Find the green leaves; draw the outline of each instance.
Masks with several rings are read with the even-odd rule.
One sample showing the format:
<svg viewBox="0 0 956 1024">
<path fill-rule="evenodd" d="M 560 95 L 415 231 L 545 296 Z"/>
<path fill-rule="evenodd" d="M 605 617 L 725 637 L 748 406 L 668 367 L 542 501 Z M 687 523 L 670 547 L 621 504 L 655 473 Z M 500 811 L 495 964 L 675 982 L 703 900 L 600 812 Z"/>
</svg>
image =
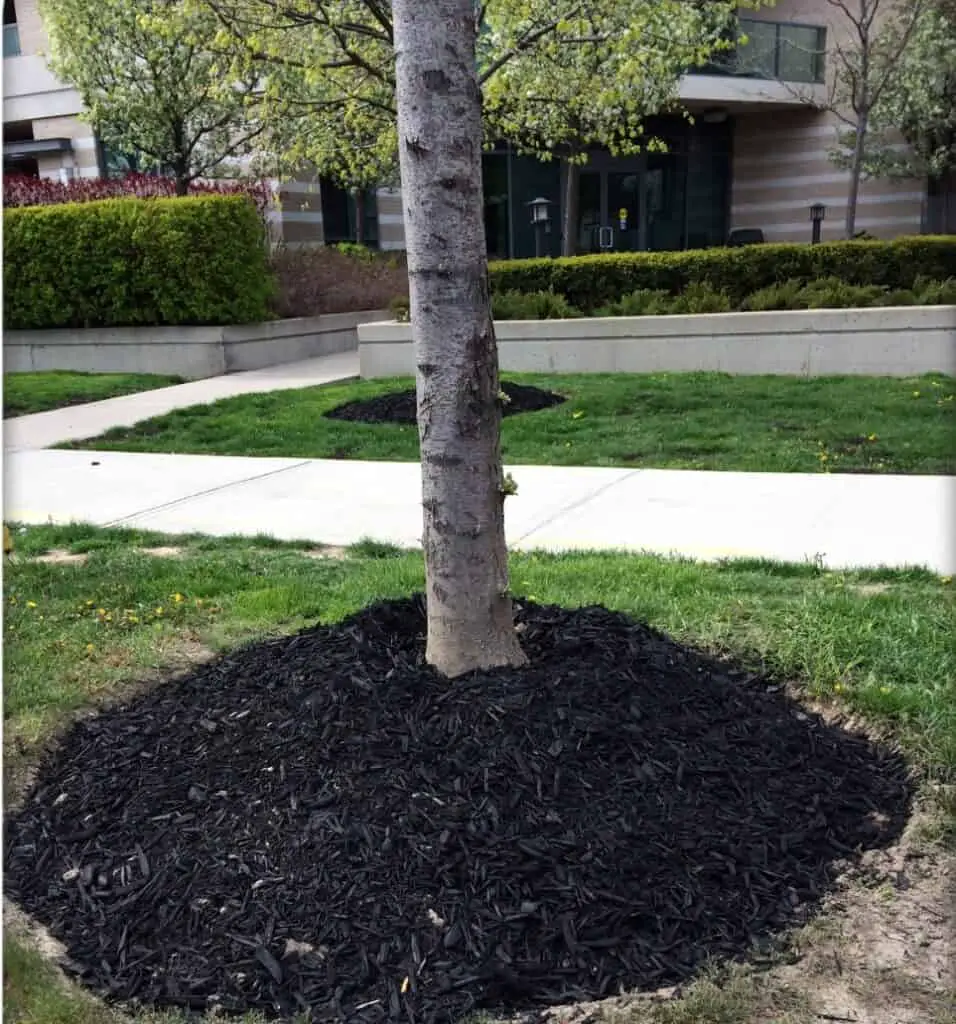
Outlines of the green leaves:
<svg viewBox="0 0 956 1024">
<path fill-rule="evenodd" d="M 116 151 L 140 153 L 148 166 L 172 169 L 181 185 L 221 169 L 224 162 L 247 154 L 262 130 L 255 78 L 251 75 L 226 78 L 221 74 L 215 50 L 219 22 L 208 10 L 162 0 L 40 0 L 41 13 L 51 42 L 49 60 L 54 72 L 81 92 L 88 117 L 103 142 Z"/>
<path fill-rule="evenodd" d="M 921 0 L 917 5 L 908 0 L 898 0 L 885 22 L 874 32 L 866 49 L 867 68 L 863 75 L 864 47 L 858 46 L 841 54 L 844 99 L 851 100 L 855 89 L 858 104 L 864 81 L 875 98 L 868 108 L 863 170 L 870 177 L 912 178 L 935 177 L 956 166 L 956 5 L 950 0 Z M 852 127 L 840 136 L 840 148 L 831 155 L 838 166 L 847 166 L 857 133 Z M 908 144 L 901 147 L 901 137 Z"/>
<path fill-rule="evenodd" d="M 673 0 L 606 0 L 588 4 L 575 0 L 485 0 L 478 30 L 477 55 L 481 80 L 486 143 L 508 140 L 523 152 L 543 157 L 572 156 L 594 145 L 606 145 L 617 153 L 630 153 L 644 145 L 643 122 L 647 116 L 676 103 L 680 75 L 727 44 L 738 3 L 722 0 L 702 4 Z M 219 26 L 213 37 L 227 78 L 239 79 L 258 70 L 262 73 L 267 127 L 263 137 L 279 168 L 292 172 L 309 163 L 347 188 L 395 181 L 397 157 L 390 4 L 382 0 L 286 0 L 279 6 L 271 0 L 185 0 L 188 9 L 215 15 Z"/>
</svg>

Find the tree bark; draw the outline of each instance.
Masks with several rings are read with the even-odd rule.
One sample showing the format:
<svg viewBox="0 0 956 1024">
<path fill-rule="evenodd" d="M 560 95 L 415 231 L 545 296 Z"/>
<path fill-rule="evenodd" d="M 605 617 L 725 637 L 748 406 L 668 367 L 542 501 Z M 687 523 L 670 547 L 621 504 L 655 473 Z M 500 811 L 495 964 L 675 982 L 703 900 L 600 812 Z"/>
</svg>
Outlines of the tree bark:
<svg viewBox="0 0 956 1024">
<path fill-rule="evenodd" d="M 868 127 L 868 113 L 864 112 L 858 118 L 855 133 L 854 147 L 850 167 L 850 179 L 846 211 L 845 228 L 845 239 L 853 239 L 856 229 L 856 220 L 862 172 L 863 160 L 865 153 L 866 134 Z"/>
<path fill-rule="evenodd" d="M 505 498 L 501 462 L 498 360 L 490 308 L 481 173 L 481 103 L 475 59 L 476 36 L 473 0 L 393 0 L 398 136 L 409 275 L 411 320 L 415 341 L 424 520 L 423 540 L 428 620 L 427 661 L 449 678 L 476 670 L 526 662 L 514 629 L 508 582 L 503 503 Z"/>
<path fill-rule="evenodd" d="M 354 189 L 353 196 L 355 207 L 356 243 L 360 245 L 364 245 L 366 231 L 365 230 L 365 192 L 361 189 Z"/>
<path fill-rule="evenodd" d="M 576 162 L 566 161 L 565 195 L 563 219 L 562 256 L 571 257 L 576 256 L 578 236 L 578 210 L 580 167 Z"/>
<path fill-rule="evenodd" d="M 173 127 L 173 168 L 176 196 L 184 196 L 188 194 L 190 181 L 189 170 L 189 160 L 186 151 L 185 126 L 178 121 Z"/>
</svg>

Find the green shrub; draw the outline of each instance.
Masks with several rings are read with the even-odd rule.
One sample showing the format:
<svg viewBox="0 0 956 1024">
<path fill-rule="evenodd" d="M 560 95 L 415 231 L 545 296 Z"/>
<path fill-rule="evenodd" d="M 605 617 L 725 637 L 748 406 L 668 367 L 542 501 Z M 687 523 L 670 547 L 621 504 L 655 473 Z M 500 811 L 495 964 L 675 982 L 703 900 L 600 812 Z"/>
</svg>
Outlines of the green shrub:
<svg viewBox="0 0 956 1024">
<path fill-rule="evenodd" d="M 912 289 L 891 289 L 883 294 L 876 305 L 891 307 L 898 306 L 906 306 L 920 304 L 920 300 Z"/>
<path fill-rule="evenodd" d="M 199 196 L 182 198 L 121 199 L 5 210 L 3 239 L 5 318 L 6 329 L 246 323 L 268 318 L 274 283 L 268 265 L 263 223 L 248 197 Z"/>
<path fill-rule="evenodd" d="M 341 242 L 334 246 L 340 253 L 365 263 L 372 263 L 376 258 L 376 252 L 362 244 L 351 242 Z"/>
<path fill-rule="evenodd" d="M 876 306 L 888 290 L 877 285 L 857 285 L 849 284 L 836 277 L 828 277 L 809 283 L 798 292 L 799 309 L 831 309 Z"/>
<path fill-rule="evenodd" d="M 877 285 L 888 288 L 911 288 L 919 275 L 939 281 L 956 276 L 956 236 L 919 236 L 889 241 L 847 241 L 817 244 L 771 244 L 680 252 L 624 253 L 566 258 L 492 262 L 489 269 L 493 292 L 519 291 L 525 293 L 551 291 L 564 296 L 575 308 L 588 312 L 618 301 L 636 290 L 662 290 L 677 296 L 693 283 L 708 281 L 716 291 L 725 292 L 736 307 L 748 296 L 774 284 L 794 280 L 806 283 L 831 276 L 851 285 Z"/>
<path fill-rule="evenodd" d="M 918 303 L 926 305 L 956 305 L 956 277 L 950 277 L 944 280 L 936 280 L 920 277 L 914 284 L 914 292 Z"/>
<path fill-rule="evenodd" d="M 803 285 L 801 281 L 792 279 L 781 283 L 770 285 L 751 294 L 740 303 L 740 309 L 744 311 L 766 311 L 793 310 L 801 308 L 800 303 L 800 295 Z"/>
<path fill-rule="evenodd" d="M 393 298 L 389 304 L 389 309 L 394 319 L 399 322 L 408 322 L 410 319 L 410 300 L 408 296 L 401 295 Z"/>
<path fill-rule="evenodd" d="M 730 298 L 725 292 L 716 290 L 708 281 L 690 282 L 683 292 L 672 300 L 671 312 L 679 314 L 699 314 L 725 312 L 732 310 L 732 304 Z"/>
<path fill-rule="evenodd" d="M 544 290 L 526 294 L 515 291 L 492 294 L 492 317 L 497 320 L 517 320 L 524 319 L 531 320 L 576 318 L 582 315 L 563 296 L 552 291 Z"/>
<path fill-rule="evenodd" d="M 594 311 L 594 316 L 605 317 L 656 315 L 671 314 L 674 301 L 674 297 L 664 290 L 638 289 L 623 296 L 618 300 L 600 308 Z"/>
</svg>

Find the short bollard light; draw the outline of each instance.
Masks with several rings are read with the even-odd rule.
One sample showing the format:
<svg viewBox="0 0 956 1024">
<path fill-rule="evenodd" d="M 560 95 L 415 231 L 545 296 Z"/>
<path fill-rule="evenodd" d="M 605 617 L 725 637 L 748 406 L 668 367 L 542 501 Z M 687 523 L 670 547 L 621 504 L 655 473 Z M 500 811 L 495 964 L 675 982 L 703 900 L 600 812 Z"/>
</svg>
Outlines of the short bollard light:
<svg viewBox="0 0 956 1024">
<path fill-rule="evenodd" d="M 822 203 L 813 203 L 810 207 L 810 217 L 812 224 L 812 236 L 811 240 L 812 244 L 818 244 L 821 240 L 822 223 L 826 215 L 826 206 Z"/>
</svg>

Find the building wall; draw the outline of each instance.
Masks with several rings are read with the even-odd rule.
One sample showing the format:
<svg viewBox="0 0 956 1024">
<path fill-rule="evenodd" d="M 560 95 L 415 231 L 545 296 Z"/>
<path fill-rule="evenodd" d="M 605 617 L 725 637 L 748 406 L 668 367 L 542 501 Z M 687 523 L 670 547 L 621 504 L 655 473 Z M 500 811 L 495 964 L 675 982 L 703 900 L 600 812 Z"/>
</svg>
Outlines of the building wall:
<svg viewBox="0 0 956 1024">
<path fill-rule="evenodd" d="M 731 228 L 762 228 L 767 241 L 807 241 L 810 236 L 809 204 L 825 203 L 827 210 L 821 233 L 824 240 L 843 237 L 850 174 L 837 168 L 826 155 L 836 142 L 836 118 L 829 114 L 807 110 L 740 115 L 735 120 L 733 142 Z M 857 211 L 856 228 L 881 238 L 920 232 L 925 190 L 923 182 L 863 181 Z"/>
<path fill-rule="evenodd" d="M 762 228 L 768 241 L 802 241 L 810 237 L 809 204 L 822 201 L 828 208 L 821 236 L 826 240 L 843 237 L 850 177 L 830 160 L 827 153 L 836 147 L 841 122 L 835 114 L 807 108 L 743 114 L 735 118 L 731 215 L 731 228 Z M 900 181 L 876 180 L 862 182 L 855 228 L 882 238 L 920 232 L 927 184 L 920 180 Z M 832 97 L 838 64 L 833 55 L 834 44 L 848 42 L 853 24 L 827 0 L 780 0 L 772 7 L 750 14 L 761 19 L 827 27 L 827 94 Z"/>
<path fill-rule="evenodd" d="M 40 177 L 58 178 L 62 168 L 70 169 L 78 177 L 96 177 L 99 173 L 97 145 L 92 128 L 80 118 L 82 103 L 76 92 L 51 76 L 41 57 L 50 44 L 35 0 L 16 0 L 16 13 L 21 56 L 5 58 L 4 76 L 5 94 L 5 120 L 15 114 L 18 106 L 29 111 L 28 118 L 32 124 L 34 138 L 38 140 L 60 138 L 72 140 L 73 154 L 53 154 L 37 157 Z"/>
</svg>

